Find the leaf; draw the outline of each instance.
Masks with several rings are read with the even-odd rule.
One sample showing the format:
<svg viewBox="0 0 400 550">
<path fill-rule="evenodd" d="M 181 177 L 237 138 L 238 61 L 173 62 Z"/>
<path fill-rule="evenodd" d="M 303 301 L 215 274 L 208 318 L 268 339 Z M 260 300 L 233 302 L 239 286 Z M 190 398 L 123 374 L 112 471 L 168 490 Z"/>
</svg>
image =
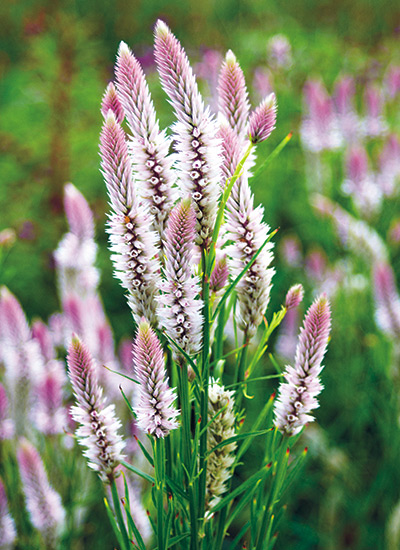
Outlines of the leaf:
<svg viewBox="0 0 400 550">
<path fill-rule="evenodd" d="M 248 437 L 252 437 L 251 438 L 268 433 L 271 430 L 270 429 L 264 430 L 263 430 L 255 432 L 249 432 L 237 435 L 229 438 L 223 441 L 217 445 L 207 453 L 207 456 L 209 456 L 214 452 L 225 446 L 240 440 L 245 439 Z"/>
<path fill-rule="evenodd" d="M 148 481 L 153 484 L 155 483 L 155 479 L 147 473 L 143 472 L 134 466 L 122 460 L 121 463 L 124 467 Z"/>
</svg>

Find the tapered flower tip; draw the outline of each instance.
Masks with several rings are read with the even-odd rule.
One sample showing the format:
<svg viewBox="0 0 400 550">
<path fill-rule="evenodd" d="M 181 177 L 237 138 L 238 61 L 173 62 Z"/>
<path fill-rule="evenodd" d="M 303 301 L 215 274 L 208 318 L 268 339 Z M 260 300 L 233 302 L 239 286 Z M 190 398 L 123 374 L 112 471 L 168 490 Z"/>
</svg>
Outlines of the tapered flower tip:
<svg viewBox="0 0 400 550">
<path fill-rule="evenodd" d="M 169 28 L 166 24 L 165 22 L 160 19 L 156 21 L 155 30 L 155 36 L 162 38 L 165 37 L 171 32 Z"/>
<path fill-rule="evenodd" d="M 301 302 L 304 296 L 304 290 L 302 285 L 301 284 L 297 284 L 293 286 L 292 286 L 287 293 L 285 301 L 285 308 L 288 310 L 292 309 L 298 306 Z"/>
<path fill-rule="evenodd" d="M 232 50 L 228 50 L 225 57 L 225 62 L 229 65 L 233 65 L 237 63 L 237 60 L 235 55 Z"/>
<path fill-rule="evenodd" d="M 132 52 L 128 45 L 123 41 L 121 41 L 119 45 L 118 52 L 118 57 L 123 57 L 130 56 Z"/>
<path fill-rule="evenodd" d="M 94 225 L 92 212 L 85 198 L 72 183 L 67 183 L 64 188 L 64 207 L 70 230 L 74 234 L 81 239 L 90 239 L 94 238 Z"/>
<path fill-rule="evenodd" d="M 265 98 L 250 116 L 249 123 L 249 138 L 251 142 L 255 144 L 260 143 L 266 140 L 274 129 L 275 129 L 277 106 L 275 93 L 272 93 Z"/>
<path fill-rule="evenodd" d="M 138 332 L 140 332 L 142 334 L 147 334 L 150 329 L 150 325 L 148 321 L 143 317 L 142 317 L 138 326 Z"/>
<path fill-rule="evenodd" d="M 114 113 L 116 121 L 120 124 L 124 118 L 124 111 L 118 97 L 114 83 L 110 82 L 107 87 L 103 96 L 101 107 L 101 111 L 105 120 L 109 112 L 110 111 Z M 129 54 L 129 49 L 126 44 L 124 44 L 127 49 Z M 121 45 L 120 47 L 119 53 L 121 50 Z"/>
</svg>

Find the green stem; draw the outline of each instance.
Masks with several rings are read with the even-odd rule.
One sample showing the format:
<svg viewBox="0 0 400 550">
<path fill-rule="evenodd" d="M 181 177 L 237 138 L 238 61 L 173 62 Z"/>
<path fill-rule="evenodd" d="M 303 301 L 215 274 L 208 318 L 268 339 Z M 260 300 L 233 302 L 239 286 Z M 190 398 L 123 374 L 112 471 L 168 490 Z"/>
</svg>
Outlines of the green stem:
<svg viewBox="0 0 400 550">
<path fill-rule="evenodd" d="M 243 342 L 243 346 L 240 353 L 240 358 L 235 371 L 234 384 L 240 384 L 244 379 L 247 359 L 248 353 L 248 348 L 250 340 L 245 332 Z M 240 410 L 240 408 L 243 396 L 243 387 L 239 386 L 236 395 L 235 402 L 236 406 L 236 410 Z"/>
<path fill-rule="evenodd" d="M 116 485 L 114 478 L 111 481 L 111 490 L 114 507 L 115 513 L 124 544 L 125 548 L 128 550 L 132 547 L 129 538 L 124 521 L 122 514 L 118 493 Z"/>
<path fill-rule="evenodd" d="M 155 470 L 155 485 L 157 505 L 157 528 L 158 550 L 165 550 L 164 545 L 164 497 L 165 473 L 165 443 L 164 438 L 155 438 L 154 452 L 155 452 L 154 462 Z"/>
<path fill-rule="evenodd" d="M 200 407 L 201 421 L 200 428 L 201 432 L 200 441 L 200 455 L 199 466 L 200 470 L 199 481 L 199 501 L 198 516 L 199 522 L 204 523 L 205 505 L 206 478 L 207 462 L 206 464 L 207 443 L 207 430 L 205 428 L 207 424 L 208 412 L 208 393 L 209 371 L 210 366 L 209 361 L 210 331 L 209 291 L 210 286 L 208 274 L 209 267 L 207 263 L 208 258 L 206 252 L 202 249 L 202 264 L 203 268 L 202 289 L 202 296 L 204 305 L 203 310 L 204 323 L 203 326 L 203 340 L 202 363 L 200 397 Z"/>
</svg>

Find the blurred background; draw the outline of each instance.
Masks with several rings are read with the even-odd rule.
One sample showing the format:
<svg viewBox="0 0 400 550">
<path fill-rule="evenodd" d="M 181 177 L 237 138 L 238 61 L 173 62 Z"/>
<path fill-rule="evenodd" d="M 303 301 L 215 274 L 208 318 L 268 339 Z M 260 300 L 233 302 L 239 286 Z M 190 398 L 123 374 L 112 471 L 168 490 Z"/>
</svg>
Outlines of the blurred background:
<svg viewBox="0 0 400 550">
<path fill-rule="evenodd" d="M 5 284 L 18 297 L 29 318 L 40 317 L 46 321 L 59 307 L 52 254 L 67 228 L 63 210 L 63 185 L 70 180 L 84 194 L 95 214 L 99 247 L 98 263 L 102 276 L 100 291 L 117 340 L 132 333 L 130 316 L 120 285 L 113 279 L 104 227 L 108 208 L 104 184 L 99 169 L 98 140 L 101 124 L 100 101 L 107 82 L 113 78 L 113 65 L 120 40 L 126 41 L 143 64 L 162 126 L 172 123 L 171 110 L 159 84 L 152 55 L 152 30 L 158 17 L 165 20 L 186 49 L 205 97 L 213 105 L 215 85 L 222 57 L 231 48 L 244 69 L 253 106 L 272 90 L 278 98 L 278 127 L 258 152 L 260 161 L 292 130 L 293 138 L 267 170 L 259 172 L 252 183 L 257 202 L 264 204 L 266 222 L 277 228 L 274 288 L 271 301 L 271 311 L 279 307 L 290 284 L 301 281 L 305 286 L 307 307 L 317 291 L 326 290 L 333 301 L 333 333 L 323 378 L 326 389 L 321 398 L 317 427 L 310 427 L 303 440 L 311 448 L 306 476 L 293 487 L 276 548 L 333 549 L 398 548 L 400 483 L 398 407 L 393 374 L 395 343 L 374 320 L 376 307 L 370 270 L 364 259 L 349 254 L 329 220 L 316 216 L 309 197 L 316 191 L 336 200 L 355 217 L 363 218 L 350 195 L 340 188 L 346 176 L 346 145 L 315 151 L 300 132 L 308 106 L 302 95 L 306 83 L 321 81 L 330 95 L 341 76 L 351 75 L 355 89 L 354 110 L 366 117 L 372 108 L 365 96 L 367 87 L 379 87 L 386 99 L 379 115 L 387 129 L 364 139 L 371 165 L 376 167 L 386 137 L 400 134 L 400 77 L 396 77 L 396 66 L 400 64 L 400 4 L 389 0 L 278 0 L 128 1 L 6 0 L 0 7 L 0 230 L 11 228 L 16 242 L 5 244 L 0 267 L 0 284 Z M 387 245 L 394 273 L 400 274 L 399 237 L 388 237 L 400 215 L 398 194 L 388 199 L 384 198 L 379 209 L 368 220 Z M 334 273 L 339 264 L 347 272 L 342 278 Z"/>
</svg>

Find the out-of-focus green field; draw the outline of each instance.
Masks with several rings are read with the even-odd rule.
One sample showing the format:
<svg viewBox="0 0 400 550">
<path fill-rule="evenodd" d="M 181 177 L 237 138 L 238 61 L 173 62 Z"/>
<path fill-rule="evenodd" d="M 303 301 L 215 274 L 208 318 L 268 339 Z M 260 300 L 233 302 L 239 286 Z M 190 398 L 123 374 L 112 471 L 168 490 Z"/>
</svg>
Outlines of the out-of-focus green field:
<svg viewBox="0 0 400 550">
<path fill-rule="evenodd" d="M 171 111 L 154 72 L 151 39 L 153 24 L 161 16 L 179 37 L 194 66 L 208 48 L 222 52 L 232 48 L 251 84 L 256 67 L 268 68 L 266 46 L 269 37 L 283 32 L 291 43 L 293 60 L 292 68 L 273 74 L 278 103 L 277 128 L 258 153 L 261 160 L 292 130 L 293 138 L 272 165 L 254 181 L 255 199 L 265 205 L 265 217 L 272 228 L 281 228 L 275 239 L 277 251 L 286 235 L 296 235 L 305 253 L 319 245 L 331 264 L 345 254 L 328 221 L 316 217 L 309 203 L 304 154 L 299 139 L 303 85 L 308 78 L 321 76 L 329 90 L 340 72 L 354 74 L 360 87 L 374 74 L 383 75 L 389 63 L 400 59 L 400 5 L 390 0 L 376 1 L 359 0 L 239 1 L 229 0 L 129 2 L 123 0 L 113 3 L 104 0 L 77 2 L 62 1 L 7 1 L 0 6 L 0 231 L 9 226 L 17 232 L 17 240 L 0 265 L 0 284 L 5 284 L 18 297 L 29 318 L 38 316 L 46 320 L 58 307 L 52 252 L 66 229 L 62 201 L 63 184 L 71 180 L 89 201 L 97 219 L 97 241 L 100 246 L 98 265 L 102 272 L 101 293 L 117 339 L 132 333 L 131 318 L 119 285 L 113 277 L 104 227 L 108 208 L 104 184 L 99 170 L 98 137 L 101 125 L 100 100 L 106 85 L 112 78 L 113 65 L 119 42 L 124 39 L 143 62 L 162 126 L 172 123 Z M 400 427 L 390 374 L 391 346 L 375 326 L 372 289 L 350 295 L 339 290 L 333 306 L 333 331 L 323 377 L 325 388 L 317 415 L 321 431 L 309 442 L 311 455 L 301 480 L 294 486 L 276 548 L 335 550 L 349 548 L 360 550 L 385 548 L 385 530 L 391 514 L 400 497 Z M 311 301 L 313 286 L 303 269 L 290 270 L 277 253 L 270 311 L 277 309 L 290 285 L 300 280 L 305 286 L 307 306 Z M 342 156 L 332 154 L 332 197 L 337 198 L 343 175 Z M 400 133 L 399 101 L 390 114 L 392 128 Z M 392 266 L 400 274 L 399 248 L 393 250 Z M 398 200 L 391 204 L 391 214 L 400 211 Z M 384 224 L 385 209 L 379 222 Z M 200 84 L 207 95 L 205 82 Z"/>
</svg>

